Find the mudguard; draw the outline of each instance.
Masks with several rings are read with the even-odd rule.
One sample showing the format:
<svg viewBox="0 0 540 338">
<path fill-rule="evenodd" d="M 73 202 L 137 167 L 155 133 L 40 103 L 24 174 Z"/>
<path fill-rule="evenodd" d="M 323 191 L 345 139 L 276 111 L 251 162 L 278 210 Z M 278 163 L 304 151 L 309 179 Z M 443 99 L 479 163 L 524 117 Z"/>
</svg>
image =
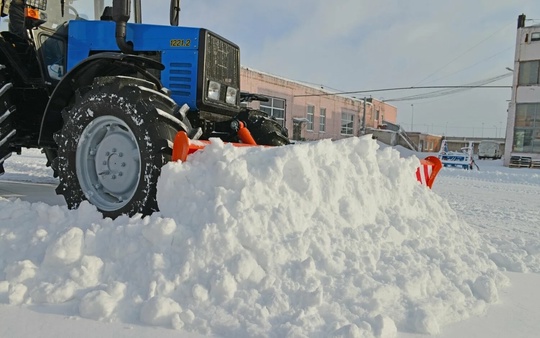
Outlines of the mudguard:
<svg viewBox="0 0 540 338">
<path fill-rule="evenodd" d="M 161 81 L 146 70 L 151 69 L 161 71 L 165 68 L 162 63 L 146 57 L 115 52 L 103 52 L 91 56 L 86 59 L 73 68 L 63 77 L 54 90 L 46 107 L 42 120 L 38 142 L 39 146 L 47 146 L 54 145 L 54 141 L 52 135 L 62 127 L 62 120 L 61 113 L 64 108 L 70 105 L 74 97 L 75 92 L 80 88 L 90 85 L 96 77 L 125 75 L 135 71 L 143 75 L 145 79 L 155 84 L 158 91 L 162 88 Z"/>
</svg>

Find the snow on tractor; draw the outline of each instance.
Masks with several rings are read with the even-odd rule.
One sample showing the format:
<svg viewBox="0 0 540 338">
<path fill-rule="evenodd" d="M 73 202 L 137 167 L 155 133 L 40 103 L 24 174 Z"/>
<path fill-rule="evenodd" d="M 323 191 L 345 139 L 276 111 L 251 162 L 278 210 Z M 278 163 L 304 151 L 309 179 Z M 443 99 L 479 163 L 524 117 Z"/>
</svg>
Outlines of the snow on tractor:
<svg viewBox="0 0 540 338">
<path fill-rule="evenodd" d="M 107 0 L 8 0 L 0 2 L 1 15 L 9 18 L 9 30 L 0 32 L 0 175 L 4 172 L 3 163 L 13 152 L 20 153 L 22 148 L 41 148 L 60 183 L 55 191 L 64 197 L 69 208 L 75 208 L 86 199 L 106 216 L 114 218 L 122 214 L 150 214 L 158 209 L 156 198 L 156 183 L 162 166 L 172 159 L 175 136 L 180 132 L 189 140 L 207 140 L 214 136 L 228 142 L 277 146 L 289 143 L 286 129 L 262 111 L 241 107 L 240 101 L 259 98 L 240 93 L 240 58 L 238 46 L 211 31 L 202 28 L 178 27 L 180 0 L 171 0 L 169 16 L 170 26 L 142 24 L 141 0 Z"/>
</svg>

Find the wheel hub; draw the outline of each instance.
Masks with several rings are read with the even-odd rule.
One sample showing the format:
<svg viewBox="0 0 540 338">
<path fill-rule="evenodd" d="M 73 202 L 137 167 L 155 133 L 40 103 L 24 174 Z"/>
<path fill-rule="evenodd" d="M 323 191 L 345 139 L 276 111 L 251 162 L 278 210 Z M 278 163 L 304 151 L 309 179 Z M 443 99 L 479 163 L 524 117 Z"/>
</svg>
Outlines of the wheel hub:
<svg viewBox="0 0 540 338">
<path fill-rule="evenodd" d="M 101 116 L 92 121 L 82 132 L 76 152 L 76 166 L 77 176 L 82 190 L 89 201 L 101 210 L 111 211 L 116 210 L 126 205 L 133 196 L 139 183 L 140 169 L 140 152 L 134 135 L 125 122 L 115 116 Z"/>
<path fill-rule="evenodd" d="M 136 159 L 130 156 L 133 151 L 133 141 L 128 137 L 127 132 L 119 131 L 114 131 L 106 136 L 99 145 L 95 157 L 95 167 L 99 183 L 107 190 L 111 193 L 118 194 L 125 194 L 130 188 L 133 182 L 137 181 L 139 163 Z"/>
</svg>

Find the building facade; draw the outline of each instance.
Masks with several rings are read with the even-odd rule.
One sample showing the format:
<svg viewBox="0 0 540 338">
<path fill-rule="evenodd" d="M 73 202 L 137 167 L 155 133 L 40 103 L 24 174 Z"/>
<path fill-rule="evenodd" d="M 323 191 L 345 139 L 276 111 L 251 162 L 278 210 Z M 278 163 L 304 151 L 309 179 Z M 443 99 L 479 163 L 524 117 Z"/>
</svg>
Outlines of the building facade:
<svg viewBox="0 0 540 338">
<path fill-rule="evenodd" d="M 289 130 L 289 138 L 296 140 L 338 139 L 366 134 L 369 129 L 383 127 L 383 120 L 395 123 L 397 119 L 397 108 L 388 104 L 372 98 L 353 98 L 340 95 L 322 88 L 279 77 L 262 72 L 242 67 L 241 72 L 241 91 L 261 94 L 269 98 L 269 102 L 252 102 L 247 105 L 253 108 L 257 108 L 268 113 Z"/>
<path fill-rule="evenodd" d="M 506 137 L 506 145 L 504 157 L 504 163 L 507 167 L 514 159 L 527 158 L 533 161 L 540 161 L 540 25 L 526 26 L 524 13 L 518 19 L 513 83 L 511 100 L 509 104 Z"/>
</svg>

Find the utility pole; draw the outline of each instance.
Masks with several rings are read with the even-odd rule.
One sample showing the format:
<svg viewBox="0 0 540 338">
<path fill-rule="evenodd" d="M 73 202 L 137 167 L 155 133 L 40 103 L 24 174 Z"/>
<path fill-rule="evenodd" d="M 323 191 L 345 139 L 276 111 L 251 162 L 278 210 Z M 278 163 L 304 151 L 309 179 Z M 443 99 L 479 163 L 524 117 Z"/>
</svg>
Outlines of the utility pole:
<svg viewBox="0 0 540 338">
<path fill-rule="evenodd" d="M 367 98 L 365 96 L 363 99 L 363 108 L 362 125 L 362 134 L 365 135 L 366 131 L 365 121 L 366 119 L 366 102 Z"/>
<path fill-rule="evenodd" d="M 412 115 L 411 116 L 411 131 L 412 133 L 414 126 L 413 128 L 414 122 L 414 104 L 411 104 Z"/>
</svg>

